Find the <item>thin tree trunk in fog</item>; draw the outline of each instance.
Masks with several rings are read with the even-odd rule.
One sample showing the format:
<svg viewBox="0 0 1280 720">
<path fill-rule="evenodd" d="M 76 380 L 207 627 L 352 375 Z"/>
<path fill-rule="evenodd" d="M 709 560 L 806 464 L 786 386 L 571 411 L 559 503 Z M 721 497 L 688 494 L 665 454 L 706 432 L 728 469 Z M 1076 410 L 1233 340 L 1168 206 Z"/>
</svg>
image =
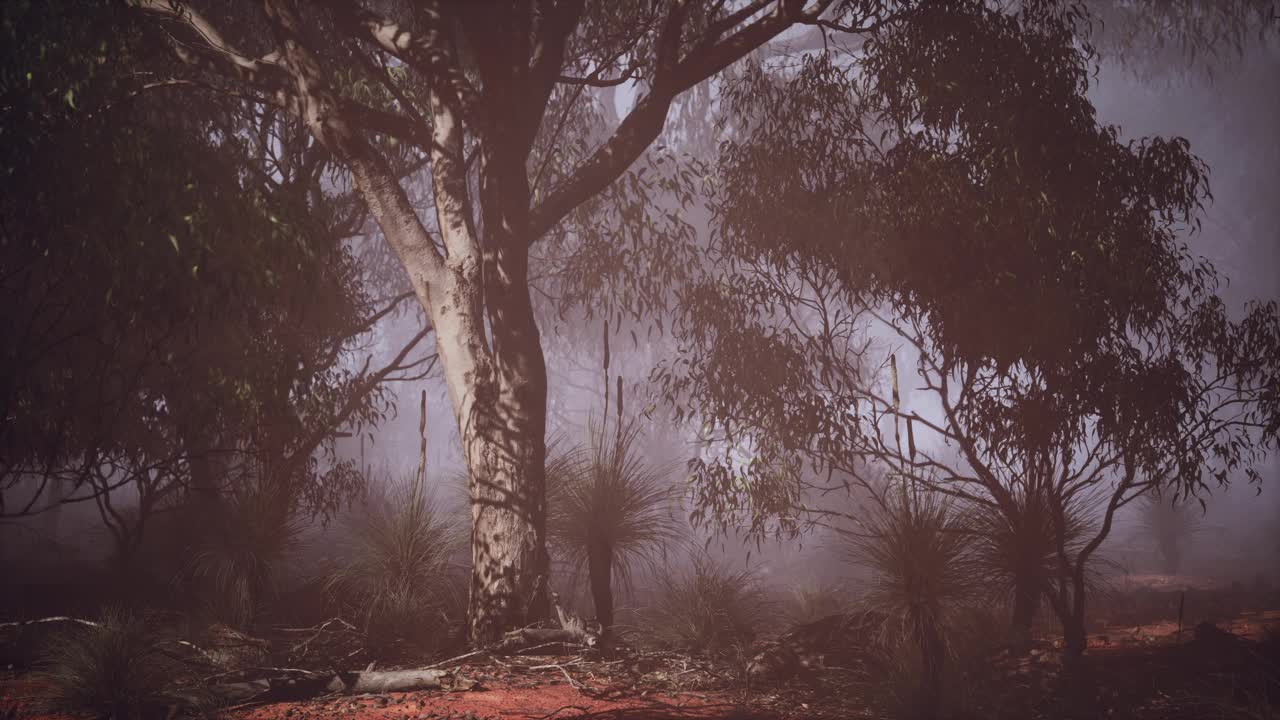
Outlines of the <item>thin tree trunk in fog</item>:
<svg viewBox="0 0 1280 720">
<path fill-rule="evenodd" d="M 1073 574 L 1071 592 L 1073 600 L 1066 617 L 1063 622 L 1064 638 L 1064 650 L 1067 658 L 1079 658 L 1087 648 L 1087 633 L 1085 623 L 1085 603 L 1086 586 L 1084 574 L 1084 567 L 1083 562 Z"/>
<path fill-rule="evenodd" d="M 49 477 L 48 508 L 44 513 L 43 531 L 52 545 L 57 548 L 59 544 L 61 519 L 63 511 L 63 504 L 65 497 L 65 486 L 63 480 L 58 477 Z"/>
<path fill-rule="evenodd" d="M 614 620 L 614 604 L 611 584 L 612 572 L 612 548 L 606 543 L 599 543 L 589 548 L 588 568 L 592 597 L 597 619 L 601 625 L 602 637 L 608 639 Z"/>
<path fill-rule="evenodd" d="M 943 664 L 945 656 L 945 647 L 937 627 L 931 623 L 927 623 L 925 627 L 920 628 L 918 640 L 922 658 L 923 672 L 920 703 L 921 717 L 936 717 L 936 713 L 941 701 Z"/>
<path fill-rule="evenodd" d="M 1023 654 L 1030 650 L 1033 640 L 1033 623 L 1040 606 L 1041 590 L 1039 583 L 1032 579 L 1019 577 L 1015 578 L 1014 603 L 1013 607 L 1009 643 L 1015 652 Z"/>
</svg>

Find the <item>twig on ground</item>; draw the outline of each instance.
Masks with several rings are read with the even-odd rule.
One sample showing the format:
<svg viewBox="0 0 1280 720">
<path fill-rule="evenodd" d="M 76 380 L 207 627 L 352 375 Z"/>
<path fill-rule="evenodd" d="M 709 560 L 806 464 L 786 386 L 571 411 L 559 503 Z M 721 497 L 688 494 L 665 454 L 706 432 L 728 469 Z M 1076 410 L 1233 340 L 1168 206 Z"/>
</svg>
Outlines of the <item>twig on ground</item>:
<svg viewBox="0 0 1280 720">
<path fill-rule="evenodd" d="M 462 655 L 425 666 L 425 669 L 432 669 L 447 665 L 485 653 L 488 651 L 483 649 L 470 652 Z"/>
<path fill-rule="evenodd" d="M 537 645 L 517 651 L 512 655 L 524 655 L 529 654 L 533 651 L 546 648 L 558 646 L 566 648 L 572 647 L 580 649 L 588 649 L 588 646 L 560 641 L 554 641 Z"/>
<path fill-rule="evenodd" d="M 572 709 L 573 710 L 577 710 L 585 716 L 589 713 L 588 708 L 576 705 L 565 705 L 547 714 L 538 717 L 533 720 L 547 720 L 554 717 L 563 711 Z"/>
</svg>

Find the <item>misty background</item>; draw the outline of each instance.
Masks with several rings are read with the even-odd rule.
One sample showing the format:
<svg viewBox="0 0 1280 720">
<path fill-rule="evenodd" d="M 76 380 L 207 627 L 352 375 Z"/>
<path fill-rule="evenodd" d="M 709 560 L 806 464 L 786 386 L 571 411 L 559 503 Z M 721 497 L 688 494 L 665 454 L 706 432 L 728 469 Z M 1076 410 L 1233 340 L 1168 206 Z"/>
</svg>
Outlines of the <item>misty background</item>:
<svg viewBox="0 0 1280 720">
<path fill-rule="evenodd" d="M 1202 228 L 1189 239 L 1194 251 L 1210 259 L 1230 283 L 1219 290 L 1234 313 L 1250 302 L 1280 301 L 1280 118 L 1280 47 L 1252 44 L 1241 54 L 1188 69 L 1175 59 L 1162 66 L 1128 66 L 1103 59 L 1091 93 L 1101 122 L 1119 125 L 1128 139 L 1154 135 L 1186 137 L 1193 152 L 1209 165 L 1212 200 L 1201 213 Z M 1280 541 L 1280 458 L 1271 457 L 1261 464 L 1261 486 L 1234 477 L 1230 490 L 1213 487 L 1195 523 L 1197 536 L 1213 541 L 1189 543 L 1177 573 L 1226 583 L 1280 575 L 1273 550 Z M 466 513 L 460 443 L 444 385 L 439 379 L 391 385 L 397 412 L 366 435 L 338 440 L 338 455 L 373 470 L 371 483 L 412 476 L 419 462 L 419 393 L 426 391 L 426 474 L 437 502 L 454 514 Z M 600 369 L 603 328 L 601 319 L 578 316 L 543 323 L 541 330 L 549 377 L 548 437 L 572 440 L 603 415 L 604 383 Z M 662 405 L 650 396 L 646 380 L 656 363 L 673 351 L 668 337 L 644 325 L 612 328 L 614 374 L 624 375 L 629 414 L 656 409 L 652 420 L 643 424 L 642 449 L 646 460 L 665 469 L 676 494 L 685 483 L 684 463 L 698 451 L 687 429 L 664 420 Z M 758 571 L 766 581 L 784 585 L 845 582 L 857 576 L 837 541 L 820 529 L 793 540 L 749 544 L 704 529 L 694 539 L 712 554 Z M 61 556 L 89 561 L 106 557 L 110 547 L 92 504 L 86 503 L 10 523 L 0 530 L 0 552 L 13 557 L 31 547 L 59 547 Z M 1126 508 L 1103 552 L 1130 573 L 1154 573 L 1159 563 L 1155 546 L 1142 531 L 1139 504 Z M 370 353 L 389 358 L 421 329 L 419 314 L 411 312 L 388 317 L 374 330 Z M 928 398 L 914 397 L 909 372 L 903 390 L 903 408 L 929 414 Z M 612 98 L 619 115 L 624 114 L 636 91 L 624 85 Z M 313 540 L 323 541 L 324 529 L 318 523 L 308 531 Z M 357 242 L 380 244 L 383 239 L 373 234 Z"/>
<path fill-rule="evenodd" d="M 1209 165 L 1212 200 L 1202 211 L 1202 228 L 1188 239 L 1194 252 L 1209 258 L 1230 283 L 1219 290 L 1231 310 L 1238 313 L 1248 302 L 1280 301 L 1280 119 L 1280 47 L 1253 44 L 1242 55 L 1187 69 L 1180 58 L 1167 59 L 1167 65 L 1136 67 L 1103 60 L 1091 94 L 1101 122 L 1120 126 L 1126 139 L 1154 135 L 1187 137 L 1193 152 Z M 1198 517 L 1196 533 L 1210 542 L 1190 542 L 1179 574 L 1202 576 L 1218 582 L 1251 581 L 1256 575 L 1280 575 L 1272 550 L 1280 540 L 1280 459 L 1273 455 L 1260 465 L 1261 487 L 1235 478 L 1230 488 L 1212 488 Z M 541 328 L 550 377 L 549 437 L 572 432 L 601 415 L 604 384 L 600 375 L 601 321 L 547 323 Z M 840 543 L 819 531 L 797 540 L 768 543 L 758 548 L 703 533 L 709 551 L 752 566 L 781 583 L 848 579 L 859 572 L 844 561 Z M 460 442 L 442 382 L 427 382 L 427 472 L 441 497 L 462 504 Z M 414 472 L 419 450 L 417 406 L 420 387 L 397 387 L 399 414 L 378 428 L 362 448 L 366 463 L 402 474 Z M 1109 558 L 1133 572 L 1151 572 L 1158 563 L 1156 547 L 1141 532 L 1138 503 L 1124 509 L 1117 529 L 1104 548 Z M 615 366 L 624 361 L 628 392 L 645 392 L 645 378 L 664 346 L 657 337 L 635 349 L 625 329 L 613 332 Z M 684 455 L 662 456 L 663 452 L 695 453 L 691 439 L 675 428 L 669 438 L 650 438 L 650 461 L 669 467 L 672 485 L 682 485 Z M 407 317 L 381 328 L 380 346 L 389 353 L 418 329 Z M 926 413 L 927 398 L 912 396 L 910 380 L 904 381 L 903 406 Z M 340 442 L 347 457 L 358 458 L 362 450 L 358 439 Z M 621 115 L 634 93 L 623 87 L 616 100 Z"/>
</svg>

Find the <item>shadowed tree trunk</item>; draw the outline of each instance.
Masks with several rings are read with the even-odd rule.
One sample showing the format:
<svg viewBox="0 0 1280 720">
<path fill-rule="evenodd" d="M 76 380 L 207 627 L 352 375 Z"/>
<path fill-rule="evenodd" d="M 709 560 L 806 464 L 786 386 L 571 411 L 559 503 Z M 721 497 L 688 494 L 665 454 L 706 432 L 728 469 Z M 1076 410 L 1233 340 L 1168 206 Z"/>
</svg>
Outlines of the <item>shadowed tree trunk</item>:
<svg viewBox="0 0 1280 720">
<path fill-rule="evenodd" d="M 611 634 L 611 630 L 614 620 L 614 604 L 611 584 L 613 560 L 611 547 L 606 543 L 598 543 L 590 549 L 588 559 L 588 569 L 593 602 L 597 619 L 601 623 L 602 638 L 607 640 Z"/>
<path fill-rule="evenodd" d="M 1012 616 L 1009 642 L 1014 651 L 1021 654 L 1030 650 L 1033 640 L 1032 628 L 1036 614 L 1039 610 L 1041 598 L 1041 586 L 1035 577 L 1020 576 L 1015 578 Z"/>
<path fill-rule="evenodd" d="M 941 701 L 942 689 L 942 674 L 946 650 L 938 627 L 931 623 L 926 623 L 925 627 L 920 628 L 918 640 L 921 652 L 923 673 L 920 697 L 917 704 L 917 716 L 921 718 L 936 718 Z"/>
</svg>

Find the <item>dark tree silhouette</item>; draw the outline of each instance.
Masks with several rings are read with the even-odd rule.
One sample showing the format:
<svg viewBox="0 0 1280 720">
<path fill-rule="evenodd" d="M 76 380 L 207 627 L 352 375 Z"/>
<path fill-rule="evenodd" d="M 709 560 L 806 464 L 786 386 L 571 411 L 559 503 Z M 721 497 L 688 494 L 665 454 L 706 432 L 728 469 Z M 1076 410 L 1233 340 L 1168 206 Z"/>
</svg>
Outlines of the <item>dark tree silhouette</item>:
<svg viewBox="0 0 1280 720">
<path fill-rule="evenodd" d="M 304 134 L 272 114 L 244 113 L 223 98 L 199 95 L 178 115 L 162 96 L 139 92 L 137 64 L 163 51 L 147 40 L 145 20 L 107 2 L 68 5 L 9 3 L 4 8 L 3 133 L 0 265 L 0 336 L 0 515 L 55 514 L 62 503 L 95 503 L 123 559 L 135 553 L 154 514 L 189 500 L 216 504 L 253 467 L 262 468 L 286 493 L 284 510 L 332 511 L 356 486 L 355 472 L 332 453 L 334 438 L 378 422 L 391 409 L 384 382 L 421 376 L 431 362 L 420 354 L 426 334 L 419 334 L 384 365 L 362 362 L 369 331 L 380 319 L 408 308 L 408 292 L 382 296 L 350 237 L 363 224 L 364 210 L 346 194 L 313 194 L 312 182 L 326 173 L 327 159 Z M 137 493 L 133 509 L 119 498 Z M 117 45 L 119 52 L 103 54 L 104 43 Z"/>
</svg>

